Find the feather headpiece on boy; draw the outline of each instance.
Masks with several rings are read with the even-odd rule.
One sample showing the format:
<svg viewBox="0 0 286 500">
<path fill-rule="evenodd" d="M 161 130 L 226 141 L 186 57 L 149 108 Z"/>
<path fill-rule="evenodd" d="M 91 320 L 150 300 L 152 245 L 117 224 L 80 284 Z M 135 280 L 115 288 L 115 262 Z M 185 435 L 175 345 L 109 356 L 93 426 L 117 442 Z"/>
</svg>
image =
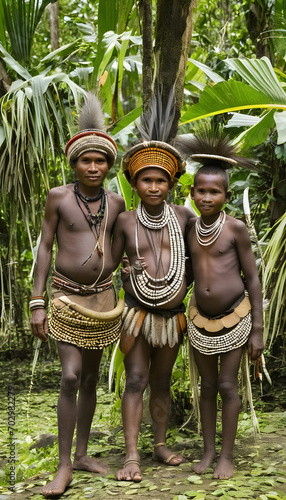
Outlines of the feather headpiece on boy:
<svg viewBox="0 0 286 500">
<path fill-rule="evenodd" d="M 175 146 L 180 152 L 182 154 L 205 166 L 218 166 L 225 170 L 229 169 L 236 165 L 241 167 L 250 168 L 254 168 L 254 161 L 241 155 L 238 152 L 237 147 L 232 144 L 228 135 L 224 134 L 219 128 L 205 123 L 192 134 L 178 136 L 175 142 Z"/>
<path fill-rule="evenodd" d="M 101 104 L 98 98 L 94 94 L 89 92 L 86 96 L 84 104 L 81 109 L 78 122 L 79 132 L 72 137 L 67 144 L 65 151 L 69 164 L 74 167 L 76 161 L 80 155 L 89 151 L 94 151 L 104 153 L 107 158 L 109 169 L 114 164 L 117 154 L 117 146 L 113 140 L 105 131 L 104 117 Z"/>
<path fill-rule="evenodd" d="M 122 169 L 129 183 L 131 178 L 135 178 L 139 171 L 145 168 L 152 167 L 160 168 L 166 171 L 169 175 L 171 180 L 179 178 L 184 171 L 185 163 L 184 159 L 177 149 L 173 146 L 170 138 L 171 130 L 175 114 L 174 97 L 173 89 L 170 93 L 167 105 L 165 109 L 163 109 L 160 95 L 154 96 L 149 110 L 141 115 L 141 123 L 137 127 L 142 137 L 142 141 L 127 151 L 123 157 L 122 164 Z"/>
</svg>

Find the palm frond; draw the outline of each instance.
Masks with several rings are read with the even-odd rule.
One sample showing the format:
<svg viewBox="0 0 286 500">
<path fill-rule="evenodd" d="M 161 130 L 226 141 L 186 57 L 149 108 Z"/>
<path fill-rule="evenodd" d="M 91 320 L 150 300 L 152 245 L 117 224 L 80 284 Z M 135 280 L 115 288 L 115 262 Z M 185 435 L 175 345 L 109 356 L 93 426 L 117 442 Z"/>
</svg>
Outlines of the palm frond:
<svg viewBox="0 0 286 500">
<path fill-rule="evenodd" d="M 24 0 L 1 0 L 0 17 L 0 24 L 7 30 L 11 44 L 13 54 L 19 63 L 28 63 L 30 60 L 33 38 L 35 32 L 44 10 L 53 1 L 49 0 L 42 0 L 40 3 L 39 0 L 29 0 L 28 2 Z M 1 28 L 0 30 L 1 39 L 4 46 L 5 44 L 4 37 Z"/>
<path fill-rule="evenodd" d="M 264 275 L 263 288 L 266 290 L 270 300 L 268 319 L 266 327 L 266 334 L 269 339 L 269 347 L 271 346 L 279 333 L 282 332 L 286 322 L 285 308 L 286 286 L 286 262 L 285 258 L 286 252 L 286 212 L 276 223 L 272 229 L 272 235 L 268 243 L 264 254 L 264 258 L 266 265 Z"/>
</svg>

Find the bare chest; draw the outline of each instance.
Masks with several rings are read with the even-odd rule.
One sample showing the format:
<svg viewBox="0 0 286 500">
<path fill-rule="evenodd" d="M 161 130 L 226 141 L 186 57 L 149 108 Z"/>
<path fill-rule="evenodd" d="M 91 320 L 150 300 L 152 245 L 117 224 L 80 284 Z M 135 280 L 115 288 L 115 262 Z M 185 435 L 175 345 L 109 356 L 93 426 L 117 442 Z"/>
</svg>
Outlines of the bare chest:
<svg viewBox="0 0 286 500">
<path fill-rule="evenodd" d="M 72 233 L 90 232 L 92 228 L 96 228 L 96 226 L 100 226 L 107 215 L 107 209 L 105 205 L 101 218 L 100 215 L 100 201 L 89 203 L 86 207 L 82 204 L 78 204 L 75 197 L 72 194 L 70 198 L 68 204 L 61 204 L 59 210 L 60 214 L 59 221 L 59 227 L 62 231 L 66 231 Z"/>
</svg>

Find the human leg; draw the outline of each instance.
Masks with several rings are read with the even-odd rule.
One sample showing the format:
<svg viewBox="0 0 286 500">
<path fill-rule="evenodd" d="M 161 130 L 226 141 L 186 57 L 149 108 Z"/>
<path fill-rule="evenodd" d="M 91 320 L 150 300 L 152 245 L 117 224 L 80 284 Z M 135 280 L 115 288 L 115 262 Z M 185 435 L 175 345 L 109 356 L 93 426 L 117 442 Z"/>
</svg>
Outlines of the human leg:
<svg viewBox="0 0 286 500">
<path fill-rule="evenodd" d="M 150 411 L 152 419 L 154 432 L 154 438 L 155 446 L 153 458 L 169 465 L 178 465 L 183 462 L 183 457 L 175 454 L 166 448 L 166 435 L 169 419 L 171 403 L 171 396 L 170 387 L 172 371 L 179 349 L 179 344 L 171 348 L 168 344 L 161 348 L 154 348 L 152 353 L 149 382 L 150 384 Z"/>
<path fill-rule="evenodd" d="M 218 359 L 217 355 L 205 355 L 194 349 L 194 355 L 195 359 L 201 379 L 200 410 L 201 422 L 204 445 L 204 453 L 202 459 L 196 464 L 191 467 L 196 473 L 200 474 L 206 470 L 212 463 L 216 455 L 215 446 L 216 423 L 217 411 L 217 397 L 218 387 L 217 383 L 218 375 L 218 366 L 217 368 Z"/>
<path fill-rule="evenodd" d="M 87 446 L 93 417 L 96 405 L 96 389 L 99 367 L 102 354 L 102 350 L 88 349 L 82 349 L 82 368 L 78 399 L 77 404 L 77 427 L 76 450 L 73 465 L 74 469 L 86 470 L 92 472 L 96 472 L 105 473 L 108 469 L 107 465 L 102 464 L 87 456 Z"/>
<path fill-rule="evenodd" d="M 76 419 L 76 397 L 80 382 L 82 362 L 81 350 L 74 345 L 63 342 L 57 342 L 57 346 L 62 368 L 62 376 L 57 410 L 58 418 L 58 432 L 59 462 L 58 471 L 55 479 L 43 488 L 42 493 L 46 496 L 57 496 L 62 494 L 72 479 L 71 449 Z"/>
<path fill-rule="evenodd" d="M 135 341 L 133 346 L 125 358 L 126 382 L 121 404 L 123 426 L 126 450 L 125 463 L 124 467 L 117 472 L 116 479 L 121 480 L 131 480 L 138 482 L 142 480 L 140 469 L 140 458 L 137 449 L 138 438 L 142 416 L 143 408 L 143 393 L 148 383 L 149 373 L 149 361 L 151 348 L 142 335 L 140 333 Z"/>
<path fill-rule="evenodd" d="M 232 478 L 234 473 L 233 462 L 233 451 L 237 428 L 240 406 L 240 400 L 238 392 L 238 372 L 240 364 L 242 352 L 242 347 L 221 355 L 220 360 L 220 370 L 218 378 L 218 389 L 221 395 L 222 401 L 222 449 L 217 464 L 215 468 L 213 477 L 219 479 Z"/>
</svg>

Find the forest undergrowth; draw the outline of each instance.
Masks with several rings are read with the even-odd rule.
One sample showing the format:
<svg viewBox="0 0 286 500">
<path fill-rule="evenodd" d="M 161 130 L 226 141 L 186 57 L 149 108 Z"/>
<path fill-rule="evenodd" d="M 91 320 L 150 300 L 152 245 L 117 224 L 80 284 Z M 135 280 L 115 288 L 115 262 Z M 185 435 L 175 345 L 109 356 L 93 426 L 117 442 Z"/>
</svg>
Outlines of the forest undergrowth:
<svg viewBox="0 0 286 500">
<path fill-rule="evenodd" d="M 102 374 L 98 389 L 98 400 L 89 441 L 89 454 L 108 464 L 110 469 L 102 478 L 95 474 L 76 472 L 72 483 L 63 496 L 72 500 L 90 498 L 109 499 L 116 495 L 119 500 L 136 494 L 140 499 L 186 500 L 190 498 L 205 499 L 258 498 L 262 500 L 273 499 L 286 499 L 286 397 L 281 376 L 272 387 L 265 384 L 262 395 L 259 386 L 254 386 L 255 407 L 260 427 L 260 435 L 254 439 L 249 411 L 241 411 L 235 447 L 235 477 L 228 481 L 213 480 L 211 467 L 201 476 L 192 473 L 191 464 L 200 459 L 203 442 L 195 421 L 192 417 L 187 425 L 181 428 L 188 419 L 191 406 L 182 409 L 182 402 L 177 396 L 172 407 L 167 443 L 171 449 L 182 454 L 186 461 L 178 467 L 168 467 L 152 460 L 153 446 L 152 426 L 148 409 L 148 393 L 145 398 L 144 414 L 139 439 L 139 448 L 143 478 L 140 484 L 114 481 L 114 474 L 124 461 L 124 441 L 120 410 L 120 402 L 113 392 L 109 392 L 105 370 Z M 0 411 L 0 499 L 38 499 L 43 498 L 40 492 L 43 485 L 53 478 L 57 468 L 58 458 L 56 409 L 61 372 L 58 360 L 45 361 L 40 358 L 36 367 L 31 387 L 31 364 L 23 360 L 9 360 L 0 363 L 2 377 Z M 221 427 L 218 423 L 217 434 L 217 446 L 221 444 Z"/>
</svg>

